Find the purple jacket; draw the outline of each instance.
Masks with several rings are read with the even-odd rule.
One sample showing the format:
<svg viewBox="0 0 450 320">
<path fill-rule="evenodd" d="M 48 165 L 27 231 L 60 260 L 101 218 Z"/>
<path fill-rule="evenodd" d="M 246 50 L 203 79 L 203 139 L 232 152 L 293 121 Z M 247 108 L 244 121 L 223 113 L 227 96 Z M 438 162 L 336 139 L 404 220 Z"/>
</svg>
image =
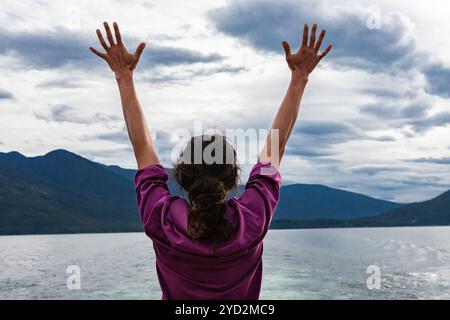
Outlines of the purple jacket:
<svg viewBox="0 0 450 320">
<path fill-rule="evenodd" d="M 279 172 L 268 163 L 258 163 L 253 167 L 244 191 L 239 198 L 234 197 L 228 200 L 228 207 L 226 215 L 234 228 L 234 232 L 228 240 L 217 248 L 215 254 L 213 246 L 195 241 L 187 234 L 187 224 L 190 207 L 185 199 L 170 194 L 167 186 L 168 174 L 160 164 L 152 165 L 137 171 L 135 179 L 138 205 L 145 232 L 152 240 L 156 256 L 156 268 L 163 295 L 161 299 L 248 299 L 255 300 L 259 298 L 262 276 L 262 265 L 263 239 L 268 229 L 279 198 L 281 179 Z"/>
</svg>

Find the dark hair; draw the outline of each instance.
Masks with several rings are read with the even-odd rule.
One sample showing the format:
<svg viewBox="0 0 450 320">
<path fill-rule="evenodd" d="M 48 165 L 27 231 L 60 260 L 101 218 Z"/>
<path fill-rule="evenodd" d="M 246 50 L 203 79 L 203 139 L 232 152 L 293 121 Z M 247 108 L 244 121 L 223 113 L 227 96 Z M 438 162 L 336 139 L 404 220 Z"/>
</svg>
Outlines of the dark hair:
<svg viewBox="0 0 450 320">
<path fill-rule="evenodd" d="M 239 176 L 239 169 L 234 148 L 222 135 L 204 135 L 191 138 L 174 168 L 174 178 L 187 193 L 191 208 L 188 218 L 188 233 L 194 239 L 203 242 L 218 244 L 227 240 L 233 232 L 231 224 L 225 217 L 227 206 L 227 192 L 236 188 Z"/>
</svg>

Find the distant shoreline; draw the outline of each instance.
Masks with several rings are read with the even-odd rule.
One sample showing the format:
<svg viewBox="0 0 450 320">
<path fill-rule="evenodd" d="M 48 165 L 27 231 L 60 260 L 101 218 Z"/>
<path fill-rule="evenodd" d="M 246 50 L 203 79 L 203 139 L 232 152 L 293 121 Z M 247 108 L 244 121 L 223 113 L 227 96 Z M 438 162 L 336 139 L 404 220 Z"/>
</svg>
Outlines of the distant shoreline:
<svg viewBox="0 0 450 320">
<path fill-rule="evenodd" d="M 385 229 L 416 228 L 443 228 L 450 227 L 450 225 L 424 225 L 422 226 L 375 226 L 345 227 L 315 227 L 293 228 L 270 228 L 270 231 L 300 230 L 338 230 L 361 229 Z M 121 234 L 140 233 L 145 234 L 143 230 L 138 231 L 121 231 L 99 232 L 91 232 L 93 231 L 85 232 L 71 232 L 63 233 L 59 232 L 51 233 L 36 233 L 4 234 L 0 234 L 0 237 L 26 236 L 33 236 L 40 235 L 44 236 L 59 235 L 86 235 L 109 234 Z"/>
</svg>

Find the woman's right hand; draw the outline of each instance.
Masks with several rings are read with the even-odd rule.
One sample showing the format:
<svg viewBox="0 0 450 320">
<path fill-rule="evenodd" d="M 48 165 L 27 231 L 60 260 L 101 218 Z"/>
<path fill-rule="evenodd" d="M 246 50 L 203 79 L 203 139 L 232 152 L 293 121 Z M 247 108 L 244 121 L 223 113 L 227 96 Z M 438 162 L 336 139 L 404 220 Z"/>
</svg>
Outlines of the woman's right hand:
<svg viewBox="0 0 450 320">
<path fill-rule="evenodd" d="M 328 45 L 326 49 L 321 53 L 319 53 L 321 45 L 327 31 L 322 30 L 316 43 L 316 39 L 317 24 L 313 25 L 310 39 L 308 39 L 308 26 L 306 23 L 304 27 L 301 47 L 299 49 L 296 53 L 292 54 L 290 46 L 287 41 L 283 41 L 282 45 L 284 49 L 287 63 L 294 77 L 308 80 L 307 79 L 309 75 L 315 68 L 320 61 L 330 52 L 332 45 Z"/>
<path fill-rule="evenodd" d="M 104 22 L 104 26 L 109 44 L 106 43 L 100 30 L 98 28 L 96 31 L 100 43 L 107 53 L 101 52 L 92 47 L 88 48 L 96 55 L 105 60 L 114 73 L 117 79 L 123 76 L 133 75 L 132 74 L 138 63 L 141 55 L 145 47 L 145 43 L 141 43 L 133 54 L 129 53 L 123 43 L 122 38 L 117 24 L 115 21 L 113 24 L 116 40 L 115 42 L 110 29 L 108 22 Z"/>
</svg>

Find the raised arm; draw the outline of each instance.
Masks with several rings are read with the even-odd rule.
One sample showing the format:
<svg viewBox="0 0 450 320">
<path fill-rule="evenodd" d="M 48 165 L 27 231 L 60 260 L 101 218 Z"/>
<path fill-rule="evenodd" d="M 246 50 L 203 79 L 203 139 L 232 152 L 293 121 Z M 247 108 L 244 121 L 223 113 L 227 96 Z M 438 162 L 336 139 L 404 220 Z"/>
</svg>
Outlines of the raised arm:
<svg viewBox="0 0 450 320">
<path fill-rule="evenodd" d="M 118 84 L 121 98 L 123 112 L 128 132 L 134 151 L 138 167 L 140 169 L 152 164 L 159 163 L 159 160 L 151 139 L 144 114 L 140 105 L 135 88 L 133 78 L 133 73 L 139 61 L 141 55 L 145 47 L 145 43 L 141 43 L 137 48 L 134 54 L 130 54 L 125 47 L 118 27 L 117 23 L 113 23 L 116 41 L 115 42 L 112 33 L 108 24 L 104 22 L 105 29 L 109 45 L 106 43 L 100 30 L 96 31 L 101 45 L 105 49 L 106 53 L 101 52 L 94 48 L 90 47 L 90 50 L 95 54 L 105 60 L 114 73 Z"/>
<path fill-rule="evenodd" d="M 286 60 L 291 72 L 291 80 L 283 101 L 279 108 L 273 123 L 271 133 L 267 137 L 265 145 L 262 150 L 259 159 L 260 162 L 270 162 L 277 168 L 284 154 L 286 144 L 290 136 L 298 115 L 301 101 L 308 79 L 309 74 L 313 71 L 321 59 L 329 53 L 332 47 L 330 44 L 323 52 L 319 54 L 319 50 L 325 35 L 326 31 L 322 30 L 316 43 L 316 36 L 317 24 L 313 25 L 310 38 L 308 43 L 308 25 L 305 24 L 303 32 L 302 43 L 300 49 L 293 55 L 288 42 L 284 41 L 282 43 L 286 56 Z"/>
</svg>

